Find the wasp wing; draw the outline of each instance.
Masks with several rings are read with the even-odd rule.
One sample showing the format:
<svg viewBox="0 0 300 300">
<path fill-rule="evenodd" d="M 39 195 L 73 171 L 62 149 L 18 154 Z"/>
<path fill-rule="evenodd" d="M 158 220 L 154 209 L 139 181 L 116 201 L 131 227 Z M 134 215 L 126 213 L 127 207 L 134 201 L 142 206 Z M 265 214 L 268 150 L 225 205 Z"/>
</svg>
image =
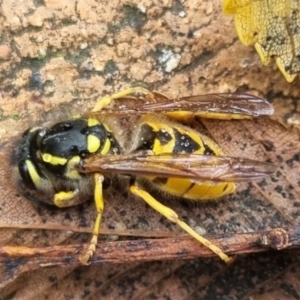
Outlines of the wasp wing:
<svg viewBox="0 0 300 300">
<path fill-rule="evenodd" d="M 154 100 L 160 100 L 157 102 L 149 101 L 145 98 L 130 98 L 136 100 L 128 104 L 116 105 L 115 109 L 106 109 L 95 114 L 112 114 L 116 115 L 133 114 L 159 113 L 170 114 L 183 111 L 193 115 L 197 115 L 203 117 L 214 118 L 218 114 L 222 119 L 222 114 L 229 115 L 233 118 L 236 116 L 256 117 L 265 115 L 272 115 L 274 111 L 273 106 L 264 99 L 246 94 L 235 94 L 231 93 L 198 95 L 185 97 L 181 97 L 177 99 L 169 99 L 166 97 L 161 97 L 159 93 L 153 92 L 152 94 Z M 116 101 L 122 101 L 122 98 L 121 98 Z"/>
<path fill-rule="evenodd" d="M 224 113 L 248 115 L 248 116 L 255 117 L 265 115 L 272 115 L 274 111 L 273 107 L 264 99 L 250 95 L 244 94 L 239 94 L 225 93 L 223 94 L 215 94 L 199 95 L 184 97 L 178 99 L 174 99 L 157 103 L 139 104 L 137 108 L 140 112 L 143 109 L 148 111 L 165 113 L 184 110 L 196 113 Z"/>
<path fill-rule="evenodd" d="M 236 182 L 262 178 L 273 173 L 277 167 L 270 163 L 266 163 L 253 160 L 222 156 L 215 156 L 192 154 L 165 154 L 155 155 L 143 152 L 141 153 L 118 155 L 94 156 L 83 160 L 78 168 L 79 171 L 85 173 L 93 173 L 97 172 L 105 174 L 112 173 L 127 175 L 144 176 L 171 177 L 188 178 L 197 181 L 202 180 L 217 181 L 221 181 L 225 182 L 232 181 Z"/>
</svg>

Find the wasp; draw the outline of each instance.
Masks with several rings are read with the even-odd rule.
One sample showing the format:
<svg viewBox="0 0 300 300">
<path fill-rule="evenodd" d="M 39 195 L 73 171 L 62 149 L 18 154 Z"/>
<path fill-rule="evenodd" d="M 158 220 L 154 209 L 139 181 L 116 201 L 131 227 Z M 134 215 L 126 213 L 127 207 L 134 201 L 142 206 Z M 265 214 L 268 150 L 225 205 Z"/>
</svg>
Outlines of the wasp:
<svg viewBox="0 0 300 300">
<path fill-rule="evenodd" d="M 30 191 L 34 190 L 46 196 L 48 202 L 58 207 L 68 207 L 82 203 L 93 197 L 97 213 L 91 240 L 87 250 L 81 255 L 80 261 L 86 265 L 95 251 L 104 208 L 103 190 L 108 179 L 120 178 L 128 180 L 130 192 L 143 200 L 168 219 L 175 223 L 226 262 L 232 261 L 221 249 L 200 235 L 189 226 L 170 208 L 161 203 L 150 194 L 155 190 L 169 196 L 197 201 L 221 198 L 234 192 L 237 182 L 261 178 L 275 171 L 274 165 L 244 158 L 226 157 L 219 145 L 209 137 L 183 124 L 183 120 L 188 120 L 195 117 L 225 119 L 245 119 L 273 114 L 273 108 L 266 100 L 245 94 L 208 94 L 171 99 L 162 94 L 137 87 L 133 87 L 115 94 L 99 99 L 91 112 L 82 116 L 39 127 L 34 127 L 25 131 L 16 150 L 19 175 L 19 189 L 21 194 L 31 200 L 35 200 Z M 130 128 L 120 125 L 121 118 L 134 118 L 134 123 Z M 135 103 L 117 106 L 116 102 L 129 98 Z M 137 92 L 139 96 L 133 97 Z"/>
</svg>

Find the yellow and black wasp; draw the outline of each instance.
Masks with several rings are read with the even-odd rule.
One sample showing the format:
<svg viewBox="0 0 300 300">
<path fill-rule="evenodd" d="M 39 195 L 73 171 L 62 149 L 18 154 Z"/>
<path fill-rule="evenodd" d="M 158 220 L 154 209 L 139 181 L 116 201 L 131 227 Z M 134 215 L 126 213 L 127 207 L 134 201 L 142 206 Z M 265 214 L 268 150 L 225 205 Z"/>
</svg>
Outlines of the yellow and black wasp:
<svg viewBox="0 0 300 300">
<path fill-rule="evenodd" d="M 98 100 L 92 112 L 83 116 L 40 127 L 34 127 L 25 131 L 16 152 L 19 172 L 21 178 L 19 186 L 21 194 L 32 200 L 30 189 L 43 193 L 53 205 L 60 207 L 66 207 L 76 205 L 94 197 L 97 214 L 92 238 L 88 248 L 81 258 L 81 262 L 86 264 L 95 251 L 104 207 L 103 188 L 106 179 L 118 177 L 128 179 L 130 192 L 144 200 L 153 208 L 180 227 L 227 262 L 231 260 L 222 250 L 200 235 L 178 217 L 175 212 L 152 197 L 148 191 L 156 190 L 173 197 L 195 200 L 216 199 L 234 192 L 236 182 L 260 178 L 273 172 L 275 168 L 272 164 L 245 159 L 224 156 L 220 147 L 210 138 L 182 124 L 179 120 L 196 116 L 229 120 L 250 118 L 273 114 L 273 108 L 267 101 L 250 95 L 234 94 L 209 94 L 171 99 L 161 94 L 140 88 L 130 88 L 121 92 Z M 111 107 L 113 100 L 120 101 L 135 93 L 139 93 L 141 97 L 132 97 L 134 104 Z M 120 124 L 121 117 L 135 118 L 132 128 L 126 128 Z"/>
</svg>

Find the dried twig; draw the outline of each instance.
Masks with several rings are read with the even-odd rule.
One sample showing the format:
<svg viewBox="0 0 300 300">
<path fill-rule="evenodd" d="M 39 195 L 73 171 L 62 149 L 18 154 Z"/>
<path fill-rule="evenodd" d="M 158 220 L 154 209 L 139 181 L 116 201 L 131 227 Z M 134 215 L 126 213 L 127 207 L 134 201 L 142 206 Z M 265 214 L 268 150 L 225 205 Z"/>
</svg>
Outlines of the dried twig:
<svg viewBox="0 0 300 300">
<path fill-rule="evenodd" d="M 194 239 L 187 237 L 181 237 L 177 238 L 147 239 L 128 241 L 99 242 L 96 252 L 90 264 L 97 264 L 106 262 L 115 263 L 122 263 L 134 261 L 147 261 L 177 259 L 189 259 L 197 257 L 211 257 L 215 255 L 212 252 L 198 243 Z M 300 227 L 296 227 L 286 230 L 279 228 L 268 231 L 240 234 L 234 234 L 212 238 L 208 238 L 230 255 L 237 255 L 267 251 L 269 249 L 274 249 L 278 250 L 294 248 L 300 246 Z M 30 269 L 30 270 L 48 266 L 71 265 L 76 266 L 80 264 L 79 259 L 80 254 L 83 250 L 82 245 L 69 245 L 67 246 L 57 246 L 41 248 L 13 247 L 8 246 L 0 247 L 0 262 L 11 265 L 15 267 L 19 264 L 23 271 Z"/>
</svg>

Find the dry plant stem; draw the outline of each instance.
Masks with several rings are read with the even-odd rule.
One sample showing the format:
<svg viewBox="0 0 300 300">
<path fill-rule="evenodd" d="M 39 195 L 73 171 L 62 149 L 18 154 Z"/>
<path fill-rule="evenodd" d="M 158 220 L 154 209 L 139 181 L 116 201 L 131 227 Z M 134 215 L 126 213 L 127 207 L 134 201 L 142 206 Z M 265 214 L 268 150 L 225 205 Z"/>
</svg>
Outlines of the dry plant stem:
<svg viewBox="0 0 300 300">
<path fill-rule="evenodd" d="M 97 264 L 105 262 L 116 263 L 124 263 L 129 262 L 178 259 L 191 259 L 197 257 L 211 257 L 215 255 L 208 249 L 202 246 L 193 239 L 182 237 L 177 239 L 172 238 L 156 239 L 146 239 L 133 241 L 103 242 L 98 243 L 96 252 L 89 264 Z M 278 250 L 295 248 L 300 246 L 300 227 L 295 227 L 287 230 L 279 228 L 268 231 L 240 234 L 235 234 L 214 238 L 209 238 L 211 242 L 221 247 L 227 254 L 234 255 L 246 254 L 266 251 L 270 249 L 274 249 Z M 14 247 L 6 246 L 0 248 L 0 262 L 4 263 L 15 264 L 19 261 L 23 262 L 21 267 L 30 270 L 44 267 L 64 265 L 80 265 L 79 259 L 79 255 L 83 250 L 82 245 L 70 245 L 66 246 L 59 246 L 40 248 Z"/>
</svg>

